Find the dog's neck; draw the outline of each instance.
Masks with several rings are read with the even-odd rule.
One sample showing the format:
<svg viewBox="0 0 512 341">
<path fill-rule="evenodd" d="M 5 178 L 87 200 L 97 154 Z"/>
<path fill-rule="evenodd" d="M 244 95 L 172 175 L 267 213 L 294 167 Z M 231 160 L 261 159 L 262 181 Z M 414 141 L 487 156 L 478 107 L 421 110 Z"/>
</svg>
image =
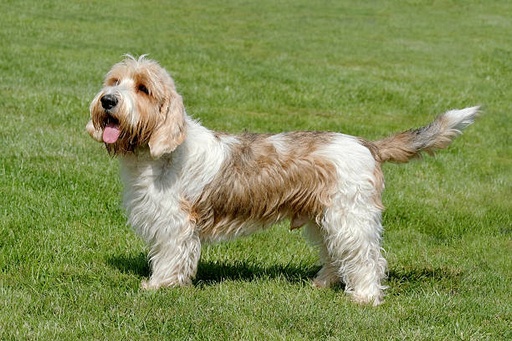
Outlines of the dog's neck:
<svg viewBox="0 0 512 341">
<path fill-rule="evenodd" d="M 135 182 L 141 183 L 143 177 L 147 186 L 157 181 L 161 184 L 166 183 L 170 185 L 174 183 L 179 183 L 182 191 L 187 192 L 187 196 L 192 197 L 199 194 L 205 185 L 210 182 L 228 156 L 230 144 L 236 141 L 236 137 L 228 134 L 219 134 L 204 127 L 198 121 L 186 116 L 186 128 L 187 134 L 185 140 L 173 152 L 156 159 L 152 157 L 148 146 L 140 146 L 132 153 L 119 156 L 121 168 L 121 177 L 126 187 Z M 167 179 L 162 183 L 163 178 Z"/>
</svg>

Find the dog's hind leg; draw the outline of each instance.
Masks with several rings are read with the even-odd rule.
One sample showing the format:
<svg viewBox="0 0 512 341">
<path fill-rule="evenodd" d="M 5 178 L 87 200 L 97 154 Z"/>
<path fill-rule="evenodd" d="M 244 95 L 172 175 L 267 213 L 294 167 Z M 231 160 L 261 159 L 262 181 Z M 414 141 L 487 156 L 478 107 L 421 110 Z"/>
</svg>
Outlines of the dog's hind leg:
<svg viewBox="0 0 512 341">
<path fill-rule="evenodd" d="M 361 303 L 378 305 L 382 302 L 384 286 L 380 283 L 385 278 L 387 262 L 382 255 L 380 246 L 382 229 L 381 222 L 381 209 L 376 205 L 372 205 L 369 201 L 355 199 L 337 207 L 332 207 L 327 210 L 322 223 L 322 228 L 325 233 L 325 245 L 339 276 L 345 284 L 345 290 L 347 294 L 351 295 L 354 301 Z"/>
</svg>

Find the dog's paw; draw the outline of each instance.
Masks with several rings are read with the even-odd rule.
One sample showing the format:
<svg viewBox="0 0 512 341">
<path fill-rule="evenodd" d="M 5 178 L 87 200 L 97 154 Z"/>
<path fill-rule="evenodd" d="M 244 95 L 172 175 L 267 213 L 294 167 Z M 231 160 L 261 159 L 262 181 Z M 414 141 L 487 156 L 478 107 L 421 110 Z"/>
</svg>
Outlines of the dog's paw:
<svg viewBox="0 0 512 341">
<path fill-rule="evenodd" d="M 141 289 L 146 290 L 155 290 L 159 288 L 157 286 L 151 285 L 149 280 L 143 280 L 140 285 Z"/>
<path fill-rule="evenodd" d="M 166 288 L 171 287 L 169 288 L 184 287 L 191 286 L 193 282 L 189 279 L 180 281 L 170 280 L 156 280 L 153 278 L 149 278 L 151 279 L 141 281 L 141 289 L 146 290 L 157 290 L 161 288 Z"/>
<path fill-rule="evenodd" d="M 318 273 L 315 278 L 314 278 L 312 283 L 313 287 L 318 288 L 329 288 L 336 284 L 340 282 L 340 280 L 334 268 L 326 266 L 324 266 Z"/>
<path fill-rule="evenodd" d="M 324 288 L 329 288 L 331 285 L 331 281 L 324 279 L 319 278 L 315 278 L 312 282 L 312 286 L 315 288 L 321 289 Z"/>
<path fill-rule="evenodd" d="M 383 296 L 383 295 L 380 291 L 380 293 L 373 295 L 352 294 L 351 293 L 352 298 L 351 296 L 352 301 L 358 304 L 363 305 L 367 305 L 378 306 L 384 303 Z"/>
</svg>

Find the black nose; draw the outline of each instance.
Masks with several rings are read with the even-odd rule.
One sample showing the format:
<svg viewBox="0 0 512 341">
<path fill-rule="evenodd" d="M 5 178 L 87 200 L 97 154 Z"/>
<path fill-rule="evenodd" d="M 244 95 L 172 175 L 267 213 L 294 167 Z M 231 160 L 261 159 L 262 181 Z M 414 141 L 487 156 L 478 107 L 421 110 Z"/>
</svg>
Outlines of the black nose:
<svg viewBox="0 0 512 341">
<path fill-rule="evenodd" d="M 118 102 L 117 97 L 111 94 L 107 94 L 100 99 L 102 106 L 105 110 L 109 110 L 116 106 Z"/>
</svg>

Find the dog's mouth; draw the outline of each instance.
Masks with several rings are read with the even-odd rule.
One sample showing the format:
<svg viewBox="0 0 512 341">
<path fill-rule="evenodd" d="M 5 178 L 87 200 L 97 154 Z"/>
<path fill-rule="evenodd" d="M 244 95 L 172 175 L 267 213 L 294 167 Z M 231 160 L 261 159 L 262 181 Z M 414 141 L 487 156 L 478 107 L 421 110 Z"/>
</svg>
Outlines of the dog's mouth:
<svg viewBox="0 0 512 341">
<path fill-rule="evenodd" d="M 119 138 L 121 134 L 121 130 L 119 124 L 119 122 L 114 118 L 109 115 L 106 121 L 102 137 L 104 142 L 107 144 L 112 144 L 116 142 Z"/>
</svg>

